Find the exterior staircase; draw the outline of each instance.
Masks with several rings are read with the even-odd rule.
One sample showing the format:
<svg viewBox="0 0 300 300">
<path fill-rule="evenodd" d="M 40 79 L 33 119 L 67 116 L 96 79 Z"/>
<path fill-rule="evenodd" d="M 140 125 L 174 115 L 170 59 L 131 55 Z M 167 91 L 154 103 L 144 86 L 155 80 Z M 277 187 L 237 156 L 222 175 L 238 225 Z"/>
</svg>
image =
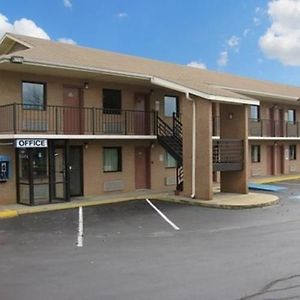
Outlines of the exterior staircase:
<svg viewBox="0 0 300 300">
<path fill-rule="evenodd" d="M 177 190 L 182 192 L 183 186 L 183 154 L 182 131 L 182 124 L 179 118 L 174 114 L 173 117 L 173 125 L 172 127 L 163 120 L 157 115 L 157 138 L 159 143 L 169 154 L 173 156 L 177 163 Z"/>
</svg>

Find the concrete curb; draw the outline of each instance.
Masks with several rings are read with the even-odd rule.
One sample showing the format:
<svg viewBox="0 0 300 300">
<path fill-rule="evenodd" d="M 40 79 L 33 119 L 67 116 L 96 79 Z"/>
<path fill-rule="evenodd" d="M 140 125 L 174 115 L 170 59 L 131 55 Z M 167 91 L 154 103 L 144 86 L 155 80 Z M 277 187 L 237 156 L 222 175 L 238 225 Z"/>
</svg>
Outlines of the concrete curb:
<svg viewBox="0 0 300 300">
<path fill-rule="evenodd" d="M 200 206 L 208 208 L 229 209 L 243 209 L 258 208 L 268 206 L 275 205 L 279 203 L 278 197 L 272 195 L 272 199 L 261 203 L 249 204 L 221 203 L 216 203 L 212 201 L 195 200 L 186 198 L 181 198 L 177 196 L 167 196 L 164 194 L 157 194 L 155 195 L 146 195 L 134 196 L 130 197 L 106 199 L 92 200 L 81 200 L 81 202 L 70 202 L 55 204 L 45 205 L 30 207 L 26 207 L 14 210 L 10 209 L 0 211 L 0 219 L 13 218 L 22 215 L 54 211 L 70 209 L 81 207 L 95 206 L 99 205 L 114 204 L 138 200 L 145 200 L 145 198 L 155 200 L 181 204 L 190 205 Z"/>
<path fill-rule="evenodd" d="M 231 210 L 238 209 L 243 209 L 260 208 L 275 205 L 279 203 L 279 199 L 277 196 L 276 199 L 266 202 L 262 203 L 241 205 L 237 204 L 226 204 L 214 203 L 210 203 L 210 201 L 199 201 L 195 200 L 179 199 L 164 198 L 156 199 L 163 201 L 189 205 L 200 206 L 208 208 L 227 209 L 233 209 Z"/>
</svg>

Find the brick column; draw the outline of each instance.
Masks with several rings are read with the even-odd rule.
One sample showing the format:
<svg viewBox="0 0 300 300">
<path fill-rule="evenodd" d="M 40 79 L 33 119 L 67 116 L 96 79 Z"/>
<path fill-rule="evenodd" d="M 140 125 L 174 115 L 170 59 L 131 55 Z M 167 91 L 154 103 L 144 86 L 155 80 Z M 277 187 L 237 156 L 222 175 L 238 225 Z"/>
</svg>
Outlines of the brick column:
<svg viewBox="0 0 300 300">
<path fill-rule="evenodd" d="M 210 200 L 213 198 L 212 164 L 212 102 L 199 98 L 195 98 L 196 108 L 196 172 L 195 176 L 196 180 L 195 189 L 195 198 L 199 199 Z M 185 99 L 182 102 L 182 112 L 183 134 L 183 156 L 184 178 L 184 190 L 183 192 L 185 196 L 190 196 L 192 192 L 192 126 L 193 122 L 192 101 Z"/>
<path fill-rule="evenodd" d="M 240 193 L 244 194 L 248 193 L 248 110 L 246 105 L 220 104 L 220 138 L 229 139 L 239 139 L 244 141 L 244 159 L 243 170 L 239 171 L 227 171 L 221 172 L 221 192 Z M 232 115 L 232 118 L 228 117 Z"/>
</svg>

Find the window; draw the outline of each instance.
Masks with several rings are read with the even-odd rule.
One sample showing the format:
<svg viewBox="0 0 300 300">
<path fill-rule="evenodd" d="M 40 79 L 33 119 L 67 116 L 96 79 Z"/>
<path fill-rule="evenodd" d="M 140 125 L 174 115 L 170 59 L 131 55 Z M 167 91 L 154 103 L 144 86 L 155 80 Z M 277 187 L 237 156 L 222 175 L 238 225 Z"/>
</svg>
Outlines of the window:
<svg viewBox="0 0 300 300">
<path fill-rule="evenodd" d="M 32 175 L 35 179 L 38 178 L 44 178 L 48 176 L 48 160 L 47 149 L 45 148 L 35 148 L 33 149 L 26 150 L 24 149 L 20 149 L 19 156 L 20 160 L 21 172 L 21 179 L 25 180 L 29 180 L 29 168 L 30 160 L 29 152 L 31 152 L 32 166 Z"/>
<path fill-rule="evenodd" d="M 288 122 L 294 124 L 296 123 L 296 111 L 293 109 L 289 109 L 288 112 L 287 119 L 288 117 Z"/>
<path fill-rule="evenodd" d="M 105 147 L 107 148 L 103 148 L 103 168 L 104 172 L 118 172 L 122 171 L 122 154 L 121 147 Z"/>
<path fill-rule="evenodd" d="M 106 114 L 120 114 L 121 112 L 121 91 L 119 90 L 107 89 L 103 89 L 103 112 Z"/>
<path fill-rule="evenodd" d="M 296 145 L 289 145 L 289 160 L 296 160 L 296 158 L 297 154 L 296 156 L 297 149 Z"/>
<path fill-rule="evenodd" d="M 256 163 L 260 162 L 260 146 L 258 145 L 252 145 L 251 148 L 251 159 L 252 163 Z"/>
<path fill-rule="evenodd" d="M 26 82 L 22 82 L 22 99 L 23 107 L 24 109 L 43 110 L 45 109 L 46 101 L 46 94 L 45 89 L 46 91 L 46 85 L 43 83 Z"/>
<path fill-rule="evenodd" d="M 260 113 L 259 106 L 255 105 L 251 105 L 250 108 L 250 119 L 255 120 L 259 120 L 260 118 Z"/>
<path fill-rule="evenodd" d="M 177 167 L 177 163 L 173 156 L 166 151 L 165 160 L 165 166 L 168 168 L 173 168 Z"/>
<path fill-rule="evenodd" d="M 175 96 L 165 96 L 164 99 L 164 113 L 166 117 L 172 117 L 174 113 L 177 114 L 178 112 L 178 98 Z"/>
</svg>

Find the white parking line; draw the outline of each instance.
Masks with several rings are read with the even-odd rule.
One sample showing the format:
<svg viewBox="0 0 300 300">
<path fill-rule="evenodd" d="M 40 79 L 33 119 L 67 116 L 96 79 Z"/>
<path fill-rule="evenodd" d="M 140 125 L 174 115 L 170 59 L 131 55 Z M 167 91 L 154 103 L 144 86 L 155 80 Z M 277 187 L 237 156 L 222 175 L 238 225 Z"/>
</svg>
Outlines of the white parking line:
<svg viewBox="0 0 300 300">
<path fill-rule="evenodd" d="M 78 226 L 77 243 L 77 247 L 83 247 L 83 212 L 82 207 L 79 207 L 79 213 Z"/>
<path fill-rule="evenodd" d="M 167 222 L 176 230 L 180 230 L 180 228 L 165 216 L 152 202 L 148 199 L 146 199 L 147 202 L 159 215 Z"/>
</svg>

